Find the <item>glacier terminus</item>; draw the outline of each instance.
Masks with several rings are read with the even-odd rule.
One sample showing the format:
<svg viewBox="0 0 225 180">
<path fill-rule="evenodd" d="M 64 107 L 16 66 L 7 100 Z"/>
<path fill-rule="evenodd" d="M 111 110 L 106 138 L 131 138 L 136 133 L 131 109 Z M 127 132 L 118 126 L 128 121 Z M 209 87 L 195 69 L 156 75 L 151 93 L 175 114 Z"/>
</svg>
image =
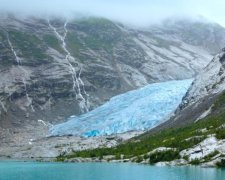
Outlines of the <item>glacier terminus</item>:
<svg viewBox="0 0 225 180">
<path fill-rule="evenodd" d="M 76 136 L 89 137 L 105 135 L 109 135 L 128 132 L 129 131 L 142 131 L 150 129 L 162 122 L 175 110 L 182 100 L 183 96 L 185 95 L 193 80 L 191 78 L 186 80 L 176 80 L 158 83 L 154 83 L 138 89 L 134 90 L 128 92 L 114 97 L 104 104 L 89 112 L 85 114 L 78 116 L 72 116 L 63 123 L 55 125 L 49 129 L 50 136 L 60 136 L 71 135 Z"/>
</svg>

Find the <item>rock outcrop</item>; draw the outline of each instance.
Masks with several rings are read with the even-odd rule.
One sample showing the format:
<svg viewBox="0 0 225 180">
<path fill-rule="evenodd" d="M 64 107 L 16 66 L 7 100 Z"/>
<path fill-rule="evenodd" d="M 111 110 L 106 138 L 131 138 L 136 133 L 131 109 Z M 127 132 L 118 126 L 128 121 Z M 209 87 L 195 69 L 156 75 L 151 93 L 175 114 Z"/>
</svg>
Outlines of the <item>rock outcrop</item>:
<svg viewBox="0 0 225 180">
<path fill-rule="evenodd" d="M 182 101 L 182 102 L 170 120 L 158 126 L 155 130 L 158 130 L 170 127 L 177 126 L 181 126 L 189 124 L 200 120 L 211 114 L 215 114 L 219 111 L 224 111 L 224 106 L 215 107 L 215 104 L 218 98 L 224 93 L 225 89 L 225 53 L 223 50 L 215 56 L 212 60 L 196 77 L 188 91 Z"/>
</svg>

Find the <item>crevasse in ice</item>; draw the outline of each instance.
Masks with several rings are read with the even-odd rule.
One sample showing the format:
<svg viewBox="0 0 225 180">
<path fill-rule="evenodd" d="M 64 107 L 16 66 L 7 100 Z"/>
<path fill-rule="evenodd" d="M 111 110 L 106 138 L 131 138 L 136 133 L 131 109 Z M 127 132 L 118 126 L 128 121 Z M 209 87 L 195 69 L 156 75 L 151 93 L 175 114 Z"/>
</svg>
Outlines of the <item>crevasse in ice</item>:
<svg viewBox="0 0 225 180">
<path fill-rule="evenodd" d="M 126 93 L 116 96 L 112 98 L 107 102 L 103 105 L 87 113 L 77 117 L 73 116 L 64 123 L 59 124 L 52 127 L 49 131 L 50 135 L 55 136 L 71 135 L 87 137 L 103 135 L 110 135 L 118 133 L 123 133 L 129 131 L 138 130 L 146 130 L 151 128 L 163 121 L 167 117 L 176 109 L 189 87 L 192 82 L 192 78 L 187 80 L 171 81 L 159 83 L 150 84 L 146 86 L 136 90 L 130 91 Z"/>
</svg>

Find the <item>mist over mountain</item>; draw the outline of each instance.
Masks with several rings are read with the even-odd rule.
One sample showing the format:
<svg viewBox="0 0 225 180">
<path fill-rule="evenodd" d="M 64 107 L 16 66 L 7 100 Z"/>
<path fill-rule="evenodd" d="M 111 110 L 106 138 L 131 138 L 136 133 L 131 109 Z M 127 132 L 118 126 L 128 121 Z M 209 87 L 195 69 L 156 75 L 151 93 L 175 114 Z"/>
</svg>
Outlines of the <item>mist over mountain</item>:
<svg viewBox="0 0 225 180">
<path fill-rule="evenodd" d="M 140 0 L 139 1 L 135 0 L 127 1 L 129 0 L 118 1 L 120 0 L 113 1 L 109 1 L 97 0 L 93 1 L 89 0 L 68 0 L 65 2 L 61 0 L 32 0 L 32 4 L 29 0 L 18 0 L 16 4 L 14 0 L 0 0 L 1 5 L 0 10 L 4 13 L 12 13 L 17 15 L 15 16 L 29 16 L 50 17 L 48 16 L 64 17 L 72 19 L 78 17 L 88 17 L 93 16 L 106 18 L 111 20 L 120 22 L 124 24 L 129 24 L 133 26 L 139 26 L 144 27 L 154 23 L 158 23 L 166 19 L 171 17 L 175 18 L 186 17 L 191 18 L 195 20 L 199 16 L 205 17 L 211 21 L 214 21 L 223 25 L 225 24 L 222 12 L 223 12 L 224 2 L 219 0 L 213 1 L 206 1 L 200 0 L 196 1 L 192 0 L 188 1 L 180 0 L 182 1 L 173 0 L 169 1 L 163 0 L 156 1 Z"/>
</svg>

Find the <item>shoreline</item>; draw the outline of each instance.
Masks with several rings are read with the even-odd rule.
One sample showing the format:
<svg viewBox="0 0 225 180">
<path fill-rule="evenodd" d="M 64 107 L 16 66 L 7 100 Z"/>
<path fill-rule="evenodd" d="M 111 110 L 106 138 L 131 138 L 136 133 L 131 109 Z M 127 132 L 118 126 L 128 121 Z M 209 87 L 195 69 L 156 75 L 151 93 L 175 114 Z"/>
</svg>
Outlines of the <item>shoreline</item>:
<svg viewBox="0 0 225 180">
<path fill-rule="evenodd" d="M 91 163 L 108 164 L 124 164 L 141 165 L 147 166 L 160 167 L 158 168 L 165 167 L 173 167 L 171 168 L 180 167 L 194 167 L 205 168 L 220 169 L 224 169 L 223 167 L 213 166 L 206 166 L 199 164 L 201 165 L 194 165 L 190 164 L 176 165 L 169 164 L 169 162 L 160 162 L 155 164 L 145 163 L 139 163 L 133 162 L 127 161 L 129 162 L 119 161 L 115 161 L 117 160 L 111 161 L 91 161 L 83 161 L 79 162 L 65 161 L 66 162 L 58 161 L 51 161 L 44 159 L 46 160 L 41 159 L 43 160 L 25 159 L 1 159 L 0 157 L 0 163 L 3 162 L 8 162 L 25 163 L 55 163 L 73 164 L 80 164 Z"/>
<path fill-rule="evenodd" d="M 3 162 L 19 162 L 24 163 L 29 162 L 52 163 L 75 163 L 82 163 L 80 164 L 87 163 L 99 163 L 104 164 L 102 163 L 112 164 L 116 164 L 118 163 L 123 164 L 127 164 L 146 165 L 158 167 L 163 167 L 167 166 L 172 167 L 192 167 L 209 168 L 224 169 L 224 167 L 220 167 L 215 165 L 197 164 L 196 165 L 187 163 L 186 164 L 182 164 L 174 163 L 179 159 L 172 161 L 158 162 L 154 164 L 149 163 L 145 162 L 133 162 L 127 159 L 119 160 L 109 160 L 111 161 L 105 160 L 100 160 L 97 158 L 79 158 L 79 157 L 71 159 L 67 161 L 56 161 L 56 157 L 54 158 L 24 158 L 18 159 L 6 158 L 0 157 L 0 163 Z"/>
</svg>

